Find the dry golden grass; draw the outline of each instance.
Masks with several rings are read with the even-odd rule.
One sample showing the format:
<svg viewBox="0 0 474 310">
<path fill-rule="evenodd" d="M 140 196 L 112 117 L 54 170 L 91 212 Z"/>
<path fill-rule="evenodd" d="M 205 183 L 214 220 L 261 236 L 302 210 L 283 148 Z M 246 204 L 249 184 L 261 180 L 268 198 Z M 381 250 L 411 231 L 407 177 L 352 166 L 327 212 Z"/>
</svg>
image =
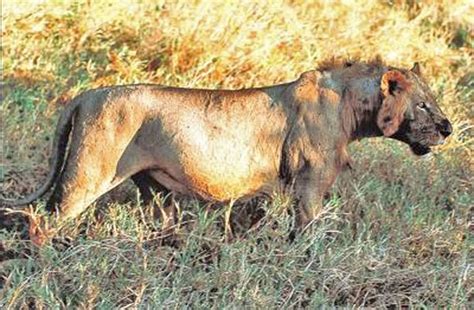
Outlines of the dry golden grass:
<svg viewBox="0 0 474 310">
<path fill-rule="evenodd" d="M 283 211 L 286 202 L 277 200 L 267 211 L 262 228 L 230 244 L 222 243 L 221 213 L 208 214 L 192 203 L 182 208 L 184 244 L 178 249 L 157 245 L 156 223 L 149 217 L 152 211 L 129 200 L 134 191 L 123 186 L 115 195 L 126 196 L 124 204 L 111 204 L 97 215 L 91 211 L 64 231 L 75 240 L 69 247 L 55 246 L 37 250 L 21 238 L 21 234 L 5 227 L 0 232 L 0 258 L 23 257 L 0 264 L 0 307 L 127 307 L 146 306 L 177 307 L 192 303 L 204 307 L 319 307 L 323 305 L 394 306 L 406 305 L 467 307 L 473 291 L 469 252 L 472 246 L 474 109 L 474 77 L 473 64 L 474 4 L 470 0 L 440 1 L 227 1 L 223 0 L 167 1 L 10 1 L 3 2 L 2 29 L 3 72 L 1 118 L 5 140 L 0 165 L 1 190 L 13 195 L 32 191 L 45 174 L 55 120 L 62 105 L 84 90 L 105 85 L 133 83 L 156 83 L 186 87 L 235 88 L 266 85 L 295 79 L 303 71 L 315 68 L 319 62 L 332 57 L 370 59 L 378 55 L 392 66 L 411 67 L 416 60 L 422 64 L 425 76 L 439 98 L 440 104 L 454 125 L 454 133 L 429 162 L 417 160 L 399 143 L 378 139 L 360 142 L 351 147 L 356 163 L 356 171 L 340 179 L 328 204 L 327 218 L 314 232 L 291 245 L 285 241 L 290 218 Z"/>
</svg>

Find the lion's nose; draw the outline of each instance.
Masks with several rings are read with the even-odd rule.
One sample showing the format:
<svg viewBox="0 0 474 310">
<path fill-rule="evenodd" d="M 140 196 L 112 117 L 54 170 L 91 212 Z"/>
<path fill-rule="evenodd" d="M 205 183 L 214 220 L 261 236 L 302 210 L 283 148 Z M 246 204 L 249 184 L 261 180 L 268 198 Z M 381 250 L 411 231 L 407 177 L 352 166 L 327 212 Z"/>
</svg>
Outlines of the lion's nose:
<svg viewBox="0 0 474 310">
<path fill-rule="evenodd" d="M 438 125 L 438 129 L 441 134 L 445 137 L 448 137 L 452 132 L 452 126 L 450 122 L 446 119 L 445 119 L 441 122 L 442 123 Z"/>
</svg>

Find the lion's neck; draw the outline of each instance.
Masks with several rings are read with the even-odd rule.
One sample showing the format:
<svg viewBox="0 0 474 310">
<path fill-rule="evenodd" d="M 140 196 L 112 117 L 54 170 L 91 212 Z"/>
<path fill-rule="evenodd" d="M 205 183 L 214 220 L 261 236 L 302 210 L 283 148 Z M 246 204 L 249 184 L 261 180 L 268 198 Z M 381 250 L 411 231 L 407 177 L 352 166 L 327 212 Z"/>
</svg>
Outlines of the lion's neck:
<svg viewBox="0 0 474 310">
<path fill-rule="evenodd" d="M 343 90 L 342 99 L 343 106 L 341 112 L 341 116 L 343 131 L 349 142 L 368 137 L 374 137 L 381 136 L 382 132 L 378 127 L 376 122 L 377 114 L 382 103 L 382 99 L 379 86 L 381 75 L 376 75 L 369 77 L 358 77 L 351 81 L 347 82 Z"/>
</svg>

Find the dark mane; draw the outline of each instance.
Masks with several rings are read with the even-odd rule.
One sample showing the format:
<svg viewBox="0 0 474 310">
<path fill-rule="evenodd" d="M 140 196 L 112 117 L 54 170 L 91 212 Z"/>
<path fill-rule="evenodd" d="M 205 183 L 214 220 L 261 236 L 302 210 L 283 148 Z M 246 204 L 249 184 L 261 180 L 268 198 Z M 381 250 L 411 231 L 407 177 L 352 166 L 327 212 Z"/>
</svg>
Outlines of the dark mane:
<svg viewBox="0 0 474 310">
<path fill-rule="evenodd" d="M 363 65 L 373 67 L 384 67 L 385 65 L 383 61 L 380 56 L 376 56 L 376 57 L 368 61 L 362 61 L 358 58 L 351 58 L 343 59 L 334 57 L 324 60 L 318 64 L 317 68 L 315 68 L 319 71 L 329 71 L 346 68 L 350 67 L 354 65 Z"/>
</svg>

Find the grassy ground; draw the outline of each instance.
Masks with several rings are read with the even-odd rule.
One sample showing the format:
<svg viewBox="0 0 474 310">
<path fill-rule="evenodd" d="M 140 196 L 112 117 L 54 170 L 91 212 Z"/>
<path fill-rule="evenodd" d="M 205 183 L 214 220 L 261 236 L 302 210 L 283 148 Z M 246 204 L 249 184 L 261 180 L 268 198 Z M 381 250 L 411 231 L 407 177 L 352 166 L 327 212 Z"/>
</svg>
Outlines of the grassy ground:
<svg viewBox="0 0 474 310">
<path fill-rule="evenodd" d="M 416 159 L 403 144 L 382 139 L 366 140 L 351 145 L 355 169 L 341 176 L 327 202 L 325 214 L 311 232 L 289 243 L 288 234 L 292 221 L 288 199 L 279 196 L 273 201 L 235 208 L 233 216 L 236 238 L 224 243 L 223 210 L 210 211 L 195 202 L 182 202 L 180 206 L 179 245 L 163 242 L 159 221 L 153 219 L 153 209 L 140 205 L 134 186 L 126 184 L 105 197 L 78 220 L 64 228 L 59 239 L 51 245 L 38 248 L 23 239 L 27 228 L 3 217 L 0 229 L 0 308 L 115 307 L 142 307 L 179 308 L 192 304 L 198 308 L 224 307 L 273 308 L 337 306 L 449 306 L 467 308 L 474 302 L 472 268 L 474 184 L 473 163 L 473 24 L 474 8 L 470 1 L 385 1 L 343 1 L 333 4 L 323 1 L 177 1 L 81 1 L 64 3 L 60 1 L 5 1 L 2 14 L 3 68 L 1 122 L 3 131 L 0 170 L 2 194 L 13 197 L 33 191 L 46 175 L 51 138 L 59 110 L 70 98 L 87 89 L 104 85 L 145 82 L 191 87 L 235 88 L 265 85 L 291 80 L 330 56 L 370 58 L 380 54 L 390 65 L 408 67 L 415 61 L 421 61 L 427 79 L 439 97 L 440 104 L 454 125 L 454 135 L 427 160 Z M 250 224 L 261 217 L 261 221 L 249 231 Z M 40 202 L 35 213 L 42 214 Z"/>
</svg>

